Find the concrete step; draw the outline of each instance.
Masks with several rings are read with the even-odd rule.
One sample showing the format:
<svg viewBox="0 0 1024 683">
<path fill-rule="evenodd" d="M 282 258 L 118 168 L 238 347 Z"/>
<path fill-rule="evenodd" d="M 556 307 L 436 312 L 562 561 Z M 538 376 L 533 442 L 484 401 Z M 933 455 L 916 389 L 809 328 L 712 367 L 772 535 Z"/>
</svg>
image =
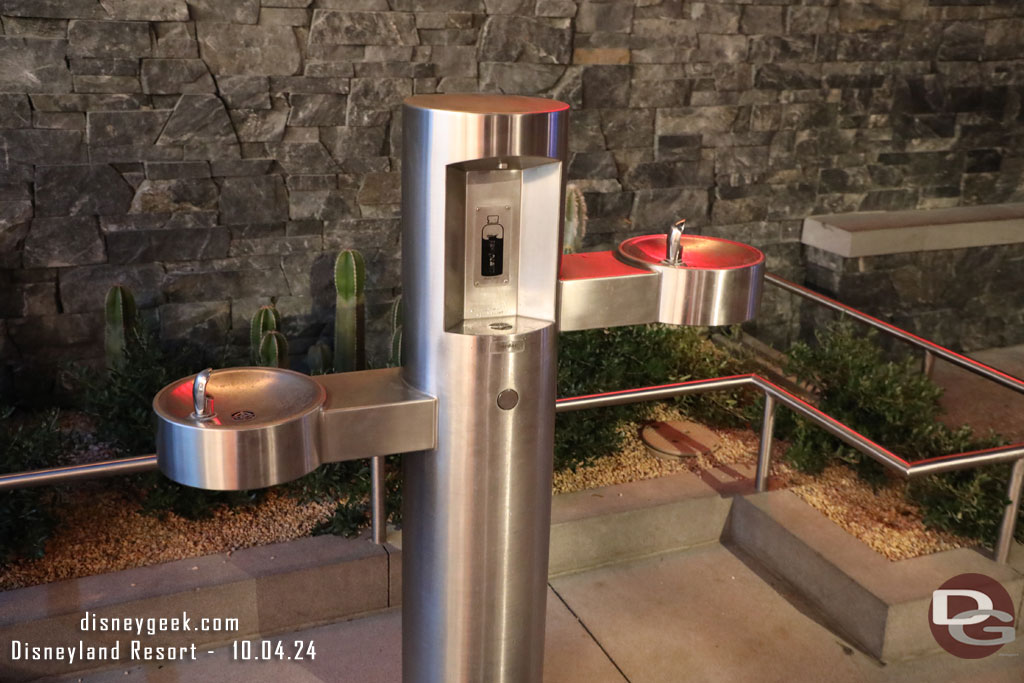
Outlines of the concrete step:
<svg viewBox="0 0 1024 683">
<path fill-rule="evenodd" d="M 120 640 L 126 649 L 132 639 L 124 633 L 84 631 L 79 626 L 87 612 L 102 620 L 117 617 L 171 617 L 189 614 L 193 631 L 161 633 L 140 638 L 146 646 L 214 648 L 233 640 L 289 631 L 352 618 L 401 605 L 401 536 L 396 534 L 391 545 L 376 546 L 364 536 L 357 539 L 322 536 L 0 593 L 0 644 L 16 640 L 40 646 L 65 646 L 82 641 L 86 646 L 109 647 Z M 731 504 L 711 486 L 690 474 L 681 475 L 557 496 L 553 500 L 551 571 L 560 574 L 718 541 Z M 17 681 L 93 668 L 94 664 L 82 661 L 71 667 L 52 661 L 11 661 L 11 647 L 0 648 L 0 681 Z M 235 618 L 239 622 L 234 630 L 196 631 L 203 618 Z"/>
<path fill-rule="evenodd" d="M 958 549 L 892 563 L 838 527 L 789 491 L 777 491 L 734 499 L 725 538 L 791 586 L 793 590 L 819 610 L 831 627 L 883 662 L 894 662 L 920 656 L 940 649 L 930 632 L 928 614 L 932 592 L 953 576 L 965 573 L 984 574 L 1000 582 L 1023 609 L 1024 576 L 1008 566 L 999 564 L 970 549 Z"/>
</svg>

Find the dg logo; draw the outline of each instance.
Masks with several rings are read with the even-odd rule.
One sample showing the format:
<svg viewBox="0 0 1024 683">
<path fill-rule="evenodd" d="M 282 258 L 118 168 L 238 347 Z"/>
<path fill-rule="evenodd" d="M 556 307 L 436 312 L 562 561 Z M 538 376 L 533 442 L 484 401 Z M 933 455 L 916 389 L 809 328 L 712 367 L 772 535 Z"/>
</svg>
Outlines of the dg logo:
<svg viewBox="0 0 1024 683">
<path fill-rule="evenodd" d="M 981 574 L 961 574 L 947 581 L 938 589 L 933 592 L 929 610 L 929 624 L 934 637 L 941 647 L 955 656 L 967 659 L 979 659 L 993 654 L 1015 639 L 1015 610 L 1013 601 L 1004 587 L 994 579 Z"/>
</svg>

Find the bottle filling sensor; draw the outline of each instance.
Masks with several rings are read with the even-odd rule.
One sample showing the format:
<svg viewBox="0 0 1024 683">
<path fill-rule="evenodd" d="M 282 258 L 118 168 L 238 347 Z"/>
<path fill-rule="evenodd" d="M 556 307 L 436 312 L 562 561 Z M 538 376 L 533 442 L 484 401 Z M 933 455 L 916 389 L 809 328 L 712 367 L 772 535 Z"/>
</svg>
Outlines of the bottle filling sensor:
<svg viewBox="0 0 1024 683">
<path fill-rule="evenodd" d="M 731 241 L 685 234 L 683 224 L 667 226 L 667 233 L 630 238 L 613 251 L 562 255 L 562 213 L 567 157 L 568 104 L 529 96 L 466 95 L 415 95 L 404 102 L 402 169 L 404 367 L 311 377 L 278 368 L 235 368 L 199 373 L 166 386 L 153 400 L 158 420 L 158 463 L 163 474 L 182 484 L 213 490 L 239 490 L 275 485 L 303 476 L 323 463 L 403 453 L 403 680 L 409 683 L 540 683 L 542 674 L 550 518 L 558 332 L 628 324 L 727 325 L 751 319 L 759 307 L 765 259 L 761 251 Z"/>
</svg>

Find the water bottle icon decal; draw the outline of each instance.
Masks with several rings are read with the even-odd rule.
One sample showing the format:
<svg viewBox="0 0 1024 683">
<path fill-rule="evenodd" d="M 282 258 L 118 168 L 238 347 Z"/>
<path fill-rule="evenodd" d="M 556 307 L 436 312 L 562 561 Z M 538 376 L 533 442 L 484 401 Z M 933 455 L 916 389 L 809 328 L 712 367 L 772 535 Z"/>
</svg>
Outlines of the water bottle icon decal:
<svg viewBox="0 0 1024 683">
<path fill-rule="evenodd" d="M 499 215 L 488 215 L 486 224 L 482 227 L 481 266 L 481 276 L 486 277 L 493 277 L 503 275 L 503 254 L 504 228 L 498 221 Z"/>
</svg>

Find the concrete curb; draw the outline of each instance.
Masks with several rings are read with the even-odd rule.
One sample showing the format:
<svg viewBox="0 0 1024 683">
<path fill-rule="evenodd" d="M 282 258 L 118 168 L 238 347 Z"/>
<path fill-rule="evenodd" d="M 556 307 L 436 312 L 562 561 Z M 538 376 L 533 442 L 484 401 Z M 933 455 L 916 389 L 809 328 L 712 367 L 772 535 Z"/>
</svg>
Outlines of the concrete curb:
<svg viewBox="0 0 1024 683">
<path fill-rule="evenodd" d="M 953 576 L 963 573 L 980 573 L 999 581 L 1023 609 L 1024 576 L 1008 566 L 999 564 L 968 548 L 948 551 L 892 563 L 838 527 L 787 490 L 734 499 L 725 537 L 787 583 L 821 612 L 828 624 L 884 663 L 917 657 L 940 649 L 929 630 L 928 613 L 932 592 Z"/>
<path fill-rule="evenodd" d="M 910 657 L 937 649 L 926 624 L 929 592 L 955 574 L 973 570 L 999 579 L 1019 602 L 1024 591 L 1024 576 L 966 549 L 895 563 L 883 559 L 787 491 L 752 495 L 746 471 L 726 470 L 700 478 L 685 474 L 556 496 L 553 500 L 550 575 L 555 576 L 729 540 L 781 578 L 821 611 L 829 625 L 884 662 Z M 365 536 L 355 539 L 324 536 L 0 593 L 0 680 L 21 681 L 106 667 L 112 662 L 12 661 L 11 640 L 37 646 L 107 646 L 122 641 L 121 659 L 130 660 L 125 647 L 133 638 L 144 646 L 213 648 L 230 642 L 312 627 L 395 607 L 401 603 L 401 534 L 394 537 L 396 545 L 376 546 Z M 99 617 L 170 618 L 188 613 L 194 630 L 138 636 L 123 632 L 83 632 L 80 627 L 86 611 Z M 200 619 L 238 618 L 237 630 L 196 631 Z"/>
</svg>

